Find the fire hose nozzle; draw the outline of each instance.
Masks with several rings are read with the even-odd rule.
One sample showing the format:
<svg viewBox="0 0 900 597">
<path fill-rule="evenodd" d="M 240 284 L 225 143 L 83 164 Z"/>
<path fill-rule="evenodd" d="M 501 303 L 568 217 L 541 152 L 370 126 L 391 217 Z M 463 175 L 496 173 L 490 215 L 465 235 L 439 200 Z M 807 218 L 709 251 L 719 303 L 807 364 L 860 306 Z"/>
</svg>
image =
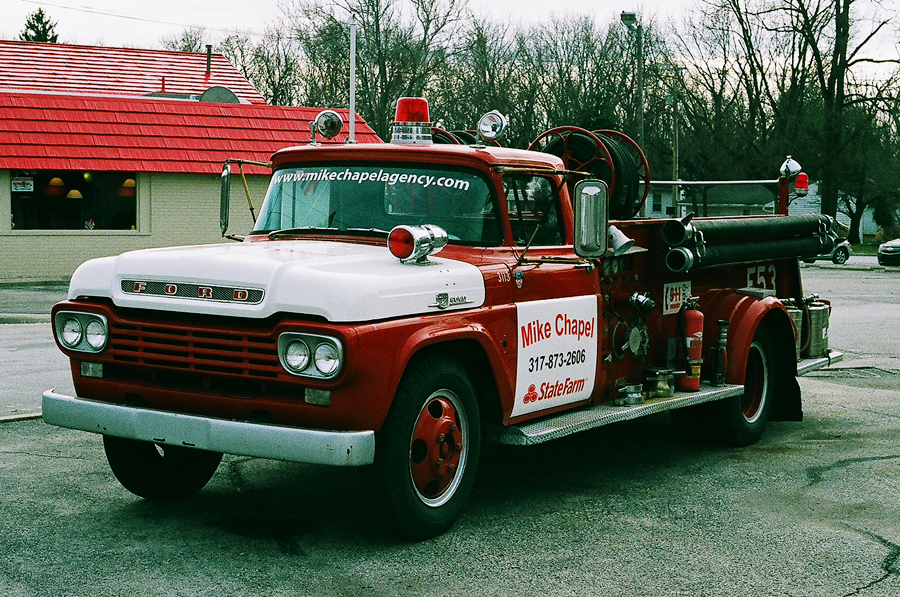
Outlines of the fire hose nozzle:
<svg viewBox="0 0 900 597">
<path fill-rule="evenodd" d="M 665 261 L 667 268 L 674 273 L 684 273 L 690 270 L 694 265 L 695 257 L 692 251 L 685 247 L 676 247 L 669 250 L 666 256 Z"/>
<path fill-rule="evenodd" d="M 693 212 L 681 220 L 675 219 L 667 221 L 662 228 L 662 237 L 664 242 L 671 247 L 679 247 L 689 242 L 694 237 L 695 231 L 695 227 L 690 223 L 693 216 Z"/>
</svg>

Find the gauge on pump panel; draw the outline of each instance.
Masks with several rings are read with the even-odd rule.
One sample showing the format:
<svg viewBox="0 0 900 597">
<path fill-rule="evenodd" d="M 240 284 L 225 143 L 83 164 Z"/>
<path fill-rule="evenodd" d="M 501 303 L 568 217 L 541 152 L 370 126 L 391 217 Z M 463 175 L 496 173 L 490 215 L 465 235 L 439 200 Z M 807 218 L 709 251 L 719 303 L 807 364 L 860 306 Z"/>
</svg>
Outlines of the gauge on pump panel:
<svg viewBox="0 0 900 597">
<path fill-rule="evenodd" d="M 619 274 L 620 270 L 620 260 L 616 259 L 611 259 L 612 263 L 611 268 L 612 274 L 615 275 Z"/>
<path fill-rule="evenodd" d="M 605 259 L 603 263 L 603 267 L 604 275 L 609 276 L 611 273 L 612 265 L 612 261 L 614 260 L 607 258 L 609 259 Z"/>
</svg>

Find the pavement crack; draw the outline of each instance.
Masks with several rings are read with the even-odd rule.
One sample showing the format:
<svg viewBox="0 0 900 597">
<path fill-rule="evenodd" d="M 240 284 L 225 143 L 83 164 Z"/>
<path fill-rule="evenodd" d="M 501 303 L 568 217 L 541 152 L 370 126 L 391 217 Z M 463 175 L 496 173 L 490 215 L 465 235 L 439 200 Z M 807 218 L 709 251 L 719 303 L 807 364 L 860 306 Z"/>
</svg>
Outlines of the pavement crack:
<svg viewBox="0 0 900 597">
<path fill-rule="evenodd" d="M 876 456 L 844 459 L 830 465 L 810 467 L 805 470 L 809 481 L 807 487 L 815 485 L 823 481 L 825 473 L 835 470 L 863 463 L 890 460 L 900 460 L 900 455 L 887 455 L 883 456 Z"/>
<path fill-rule="evenodd" d="M 869 583 L 855 589 L 849 593 L 844 594 L 843 597 L 851 597 L 857 595 L 880 584 L 894 575 L 900 576 L 900 545 L 896 544 L 881 536 L 859 529 L 854 530 L 870 537 L 888 549 L 888 553 L 883 559 L 880 565 L 883 574 Z"/>
</svg>

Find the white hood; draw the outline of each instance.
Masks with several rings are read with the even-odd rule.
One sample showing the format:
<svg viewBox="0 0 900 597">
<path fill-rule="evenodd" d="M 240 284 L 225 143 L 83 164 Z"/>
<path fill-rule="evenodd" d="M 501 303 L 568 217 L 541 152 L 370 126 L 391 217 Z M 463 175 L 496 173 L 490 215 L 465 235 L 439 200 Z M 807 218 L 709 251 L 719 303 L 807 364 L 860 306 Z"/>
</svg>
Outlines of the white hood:
<svg viewBox="0 0 900 597">
<path fill-rule="evenodd" d="M 264 318 L 279 312 L 318 316 L 333 322 L 358 322 L 478 307 L 484 303 L 485 291 L 482 273 L 474 265 L 432 256 L 427 264 L 402 264 L 384 247 L 324 241 L 278 241 L 141 250 L 85 262 L 73 275 L 69 291 L 69 299 L 85 296 L 109 296 L 117 306 L 256 318 Z"/>
</svg>

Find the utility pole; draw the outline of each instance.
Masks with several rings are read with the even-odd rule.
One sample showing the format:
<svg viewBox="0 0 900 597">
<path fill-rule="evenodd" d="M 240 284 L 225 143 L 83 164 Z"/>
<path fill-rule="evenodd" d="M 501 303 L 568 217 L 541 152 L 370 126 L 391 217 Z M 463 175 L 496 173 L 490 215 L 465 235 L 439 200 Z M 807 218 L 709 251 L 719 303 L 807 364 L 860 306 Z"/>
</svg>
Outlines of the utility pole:
<svg viewBox="0 0 900 597">
<path fill-rule="evenodd" d="M 636 49 L 635 53 L 636 59 L 636 112 L 638 128 L 637 142 L 639 146 L 643 146 L 644 131 L 643 114 L 643 28 L 637 13 L 623 11 L 620 16 L 622 22 L 630 31 L 634 32 L 635 36 Z"/>
</svg>

